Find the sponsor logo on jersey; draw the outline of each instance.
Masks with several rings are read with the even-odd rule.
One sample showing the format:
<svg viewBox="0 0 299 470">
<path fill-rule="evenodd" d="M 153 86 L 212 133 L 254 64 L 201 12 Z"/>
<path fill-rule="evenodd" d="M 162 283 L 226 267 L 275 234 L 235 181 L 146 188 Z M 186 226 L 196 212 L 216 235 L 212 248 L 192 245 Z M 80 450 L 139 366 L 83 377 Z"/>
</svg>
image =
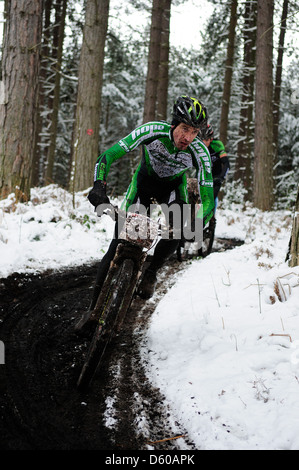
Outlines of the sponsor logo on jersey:
<svg viewBox="0 0 299 470">
<path fill-rule="evenodd" d="M 155 131 L 164 129 L 164 125 L 154 124 L 149 124 L 151 125 L 146 125 L 136 129 L 132 132 L 132 139 L 135 140 L 138 136 L 146 133 L 149 134 L 153 134 L 154 132 Z"/>
</svg>

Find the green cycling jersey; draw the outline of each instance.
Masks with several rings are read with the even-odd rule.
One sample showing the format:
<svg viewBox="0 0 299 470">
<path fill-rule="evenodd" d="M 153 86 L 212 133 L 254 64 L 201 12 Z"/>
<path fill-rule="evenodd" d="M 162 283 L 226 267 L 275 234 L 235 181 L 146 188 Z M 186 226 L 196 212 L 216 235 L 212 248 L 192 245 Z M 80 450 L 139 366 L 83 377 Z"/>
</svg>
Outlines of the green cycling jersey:
<svg viewBox="0 0 299 470">
<path fill-rule="evenodd" d="M 130 206 L 137 190 L 136 184 L 138 173 L 146 174 L 153 180 L 153 184 L 163 184 L 163 182 L 169 182 L 178 183 L 180 198 L 183 202 L 188 203 L 187 182 L 186 171 L 195 167 L 201 201 L 201 208 L 197 216 L 203 219 L 205 223 L 212 217 L 214 205 L 212 169 L 210 155 L 208 150 L 204 144 L 199 138 L 195 138 L 186 150 L 179 150 L 175 145 L 172 136 L 172 127 L 169 123 L 162 121 L 153 121 L 142 125 L 133 130 L 132 132 L 100 155 L 96 163 L 94 179 L 105 181 L 107 177 L 112 163 L 131 151 L 142 145 L 143 147 L 143 154 L 142 159 L 134 175 L 126 196 L 125 203 L 126 209 Z"/>
</svg>

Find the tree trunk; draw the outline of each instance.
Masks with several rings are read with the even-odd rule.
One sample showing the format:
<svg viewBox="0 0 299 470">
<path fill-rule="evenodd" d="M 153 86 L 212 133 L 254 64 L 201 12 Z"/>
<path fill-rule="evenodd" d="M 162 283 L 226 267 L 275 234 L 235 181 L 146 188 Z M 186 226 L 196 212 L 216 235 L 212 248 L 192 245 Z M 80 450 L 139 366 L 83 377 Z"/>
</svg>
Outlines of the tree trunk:
<svg viewBox="0 0 299 470">
<path fill-rule="evenodd" d="M 289 266 L 293 267 L 298 266 L 299 266 L 299 186 L 298 184 L 297 195 L 294 213 L 293 224 L 292 229 L 289 246 L 289 251 L 287 256 L 287 260 L 289 260 Z"/>
<path fill-rule="evenodd" d="M 38 87 L 40 66 L 40 49 L 42 29 L 42 0 L 8 0 L 7 5 L 7 22 L 5 26 L 2 66 L 2 72 L 4 91 L 0 107 L 0 141 L 1 145 L 0 170 L 0 196 L 5 197 L 11 192 L 16 192 L 17 200 L 28 200 L 30 196 L 31 175 L 33 156 L 35 147 L 39 89 Z"/>
<path fill-rule="evenodd" d="M 243 70 L 242 93 L 239 128 L 239 140 L 237 148 L 237 157 L 235 165 L 234 179 L 239 180 L 247 191 L 246 197 L 247 201 L 252 199 L 252 178 L 253 146 L 252 142 L 253 138 L 253 112 L 254 90 L 255 68 L 256 23 L 256 18 L 257 6 L 256 1 L 250 0 L 246 0 L 243 34 L 244 47 Z"/>
<path fill-rule="evenodd" d="M 92 185 L 93 181 L 94 166 L 99 152 L 99 145 L 98 147 L 101 112 L 101 101 L 103 74 L 104 54 L 104 50 L 108 24 L 109 4 L 109 0 L 87 0 L 86 7 L 85 23 L 84 27 L 82 48 L 80 58 L 76 115 L 74 127 L 73 145 L 72 154 L 72 171 L 70 185 L 71 191 L 77 191 L 85 189 Z"/>
<path fill-rule="evenodd" d="M 258 0 L 257 23 L 256 73 L 255 125 L 254 175 L 254 206 L 262 210 L 272 210 L 274 198 L 273 195 L 273 108 L 273 80 L 272 76 L 273 70 L 273 6 L 274 0 Z"/>
<path fill-rule="evenodd" d="M 153 0 L 152 15 L 151 19 L 150 42 L 148 56 L 148 66 L 146 84 L 143 121 L 146 122 L 151 121 L 156 119 L 156 108 L 158 84 L 159 76 L 160 56 L 162 29 L 162 24 L 164 1 L 158 0 Z"/>
<path fill-rule="evenodd" d="M 60 0 L 60 3 L 56 3 L 56 12 L 55 27 L 56 31 L 54 44 L 56 60 L 54 64 L 54 74 L 55 78 L 52 105 L 51 123 L 49 131 L 50 133 L 50 141 L 47 156 L 47 162 L 45 176 L 45 183 L 48 184 L 53 182 L 53 172 L 55 157 L 58 120 L 58 115 L 60 96 L 60 74 L 62 57 L 64 36 L 66 9 L 67 0 Z"/>
<path fill-rule="evenodd" d="M 288 0 L 284 0 L 281 21 L 280 36 L 279 38 L 278 53 L 276 71 L 274 92 L 273 107 L 273 138 L 275 154 L 275 159 L 274 164 L 278 163 L 277 162 L 278 141 L 279 119 L 280 97 L 281 90 L 282 74 L 283 53 L 284 49 L 284 44 L 286 29 L 286 25 L 288 10 Z"/>
<path fill-rule="evenodd" d="M 166 120 L 167 116 L 167 101 L 168 89 L 169 55 L 169 48 L 170 22 L 171 0 L 164 0 L 163 3 L 162 26 L 161 37 L 160 58 L 159 71 L 159 78 L 157 92 L 156 118 L 159 120 Z"/>
<path fill-rule="evenodd" d="M 227 143 L 228 119 L 230 100 L 231 90 L 232 74 L 233 70 L 234 54 L 234 48 L 236 31 L 237 17 L 237 0 L 231 0 L 231 8 L 228 41 L 225 69 L 224 87 L 223 91 L 221 112 L 220 123 L 220 139 L 225 146 Z"/>
<path fill-rule="evenodd" d="M 43 117 L 44 106 L 45 102 L 46 88 L 47 69 L 50 53 L 50 40 L 51 36 L 50 34 L 51 16 L 52 0 L 45 0 L 44 3 L 43 34 L 41 49 L 41 59 L 39 79 L 39 109 L 37 127 L 37 135 L 32 166 L 32 179 L 31 177 L 32 187 L 42 185 L 43 181 L 43 172 L 41 169 L 42 165 L 41 164 L 42 155 L 40 143 L 40 135 L 42 131 L 44 118 Z"/>
</svg>

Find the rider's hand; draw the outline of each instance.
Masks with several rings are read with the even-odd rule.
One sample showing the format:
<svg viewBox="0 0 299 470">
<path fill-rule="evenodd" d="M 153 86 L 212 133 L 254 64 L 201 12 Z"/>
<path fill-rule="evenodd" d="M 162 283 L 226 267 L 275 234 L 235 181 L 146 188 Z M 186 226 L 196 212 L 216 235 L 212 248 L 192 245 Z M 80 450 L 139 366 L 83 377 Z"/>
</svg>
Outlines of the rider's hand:
<svg viewBox="0 0 299 470">
<path fill-rule="evenodd" d="M 111 202 L 106 194 L 106 183 L 102 181 L 98 180 L 94 182 L 94 185 L 87 197 L 91 204 L 95 207 L 96 207 L 102 204 L 108 204 Z"/>
</svg>

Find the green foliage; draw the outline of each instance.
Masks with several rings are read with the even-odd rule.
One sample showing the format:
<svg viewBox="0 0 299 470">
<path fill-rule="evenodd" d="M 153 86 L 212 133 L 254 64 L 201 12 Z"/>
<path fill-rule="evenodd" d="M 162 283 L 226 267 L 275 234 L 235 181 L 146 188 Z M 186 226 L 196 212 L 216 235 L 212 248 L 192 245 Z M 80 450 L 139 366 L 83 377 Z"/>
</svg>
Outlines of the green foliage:
<svg viewBox="0 0 299 470">
<path fill-rule="evenodd" d="M 74 214 L 70 214 L 70 219 L 80 223 L 82 225 L 89 229 L 92 228 L 90 227 L 96 223 L 96 221 L 95 220 L 91 218 L 88 214 L 81 215 L 77 215 L 73 213 Z"/>
</svg>

